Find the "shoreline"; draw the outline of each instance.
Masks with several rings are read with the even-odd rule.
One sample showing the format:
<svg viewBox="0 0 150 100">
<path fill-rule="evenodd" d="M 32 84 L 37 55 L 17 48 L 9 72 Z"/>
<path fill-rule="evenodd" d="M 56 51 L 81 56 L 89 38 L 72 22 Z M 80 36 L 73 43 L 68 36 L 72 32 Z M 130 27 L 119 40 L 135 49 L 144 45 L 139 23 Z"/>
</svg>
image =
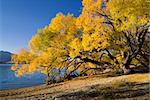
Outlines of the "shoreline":
<svg viewBox="0 0 150 100">
<path fill-rule="evenodd" d="M 93 76 L 77 78 L 72 80 L 54 84 L 48 85 L 45 84 L 31 87 L 15 89 L 7 90 L 1 90 L 0 93 L 0 99 L 32 99 L 34 100 L 39 99 L 43 99 L 47 100 L 49 99 L 53 99 L 55 100 L 56 98 L 63 99 L 76 100 L 81 98 L 81 100 L 85 98 L 85 97 L 92 98 L 99 98 L 95 100 L 101 99 L 120 98 L 132 98 L 131 100 L 134 98 L 138 99 L 139 100 L 142 98 L 143 99 L 150 99 L 149 92 L 150 78 L 150 73 L 146 73 L 144 74 L 138 74 L 126 75 L 114 77 L 103 78 L 100 76 Z"/>
</svg>

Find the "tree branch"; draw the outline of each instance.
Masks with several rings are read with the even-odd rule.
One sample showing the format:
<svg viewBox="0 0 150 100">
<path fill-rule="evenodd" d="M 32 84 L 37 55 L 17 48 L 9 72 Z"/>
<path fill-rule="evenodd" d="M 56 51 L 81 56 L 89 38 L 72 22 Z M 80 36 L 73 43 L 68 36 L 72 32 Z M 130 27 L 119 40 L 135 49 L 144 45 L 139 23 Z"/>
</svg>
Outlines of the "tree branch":
<svg viewBox="0 0 150 100">
<path fill-rule="evenodd" d="M 131 44 L 130 37 L 125 33 L 127 32 L 122 31 L 124 35 L 127 40 L 129 46 L 133 54 L 134 51 L 133 48 Z"/>
<path fill-rule="evenodd" d="M 148 29 L 146 29 L 139 34 L 142 34 L 143 33 L 143 35 L 139 35 L 138 40 L 140 43 L 139 43 L 138 49 L 133 53 L 133 55 L 131 55 L 131 59 L 137 56 L 137 55 L 140 52 L 145 40 L 146 33 L 148 32 Z M 141 36 L 142 36 L 142 37 Z M 141 37 L 141 38 L 140 38 Z M 140 41 L 141 40 L 141 41 Z"/>
<path fill-rule="evenodd" d="M 112 56 L 113 55 L 109 52 L 110 51 L 105 48 L 104 50 L 106 50 L 106 52 L 107 52 L 109 57 L 113 60 L 114 60 L 116 64 L 119 64 L 118 59 L 117 61 L 116 57 Z"/>
<path fill-rule="evenodd" d="M 78 63 L 76 67 L 64 78 L 67 79 L 70 77 L 71 73 L 72 73 L 78 69 L 83 62 L 79 62 L 81 63 Z"/>
</svg>

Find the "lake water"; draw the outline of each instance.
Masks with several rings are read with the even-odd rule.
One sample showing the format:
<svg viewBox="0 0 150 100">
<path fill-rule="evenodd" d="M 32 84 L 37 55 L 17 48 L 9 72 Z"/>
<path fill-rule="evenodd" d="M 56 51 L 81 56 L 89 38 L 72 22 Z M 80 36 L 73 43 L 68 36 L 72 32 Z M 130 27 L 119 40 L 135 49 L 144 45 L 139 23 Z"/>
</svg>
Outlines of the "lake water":
<svg viewBox="0 0 150 100">
<path fill-rule="evenodd" d="M 13 89 L 18 88 L 29 87 L 37 85 L 44 84 L 44 79 L 47 77 L 43 74 L 38 72 L 30 75 L 27 75 L 20 77 L 15 76 L 15 72 L 10 69 L 11 68 L 11 64 L 0 64 L 0 90 L 7 89 Z"/>
</svg>

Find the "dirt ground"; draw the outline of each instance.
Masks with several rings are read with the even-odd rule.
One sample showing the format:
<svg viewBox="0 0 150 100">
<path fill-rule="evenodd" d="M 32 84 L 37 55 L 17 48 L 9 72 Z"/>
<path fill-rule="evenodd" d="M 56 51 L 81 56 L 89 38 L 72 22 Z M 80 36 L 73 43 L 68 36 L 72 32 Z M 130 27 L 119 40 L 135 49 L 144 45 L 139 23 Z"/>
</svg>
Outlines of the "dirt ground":
<svg viewBox="0 0 150 100">
<path fill-rule="evenodd" d="M 102 77 L 101 75 L 97 75 L 85 77 L 76 78 L 72 80 L 54 84 L 48 85 L 43 85 L 25 88 L 8 90 L 4 90 L 0 91 L 0 100 L 115 100 L 150 100 L 150 73 L 145 73 L 143 74 L 137 74 L 127 75 L 112 77 Z"/>
</svg>

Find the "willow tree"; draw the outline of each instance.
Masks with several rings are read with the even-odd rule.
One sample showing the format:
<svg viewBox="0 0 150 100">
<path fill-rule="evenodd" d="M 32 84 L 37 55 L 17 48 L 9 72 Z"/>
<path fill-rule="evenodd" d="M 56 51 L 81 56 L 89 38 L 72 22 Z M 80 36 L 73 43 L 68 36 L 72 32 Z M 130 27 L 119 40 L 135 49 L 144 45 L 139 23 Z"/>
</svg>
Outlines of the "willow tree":
<svg viewBox="0 0 150 100">
<path fill-rule="evenodd" d="M 19 75 L 29 74 L 38 71 L 45 73 L 49 77 L 52 72 L 54 68 L 61 70 L 61 69 L 66 68 L 67 72 L 65 78 L 69 77 L 71 73 L 77 70 L 81 73 L 85 73 L 88 72 L 92 73 L 91 69 L 95 69 L 99 66 L 103 66 L 106 64 L 112 66 L 119 67 L 123 69 L 124 73 L 128 73 L 130 70 L 130 65 L 133 64 L 137 66 L 139 64 L 144 67 L 148 69 L 149 56 L 150 52 L 148 45 L 149 44 L 150 30 L 149 25 L 150 25 L 149 21 L 149 17 L 148 0 L 133 0 L 135 1 L 127 0 L 83 0 L 82 2 L 83 8 L 81 13 L 79 17 L 75 18 L 73 15 L 69 14 L 65 16 L 61 13 L 58 13 L 55 18 L 52 19 L 50 24 L 39 30 L 35 36 L 33 36 L 29 43 L 30 51 L 24 51 L 13 56 L 13 60 L 15 63 L 14 67 L 11 68 L 20 74 Z M 22 63 L 22 66 L 18 65 Z"/>
</svg>

